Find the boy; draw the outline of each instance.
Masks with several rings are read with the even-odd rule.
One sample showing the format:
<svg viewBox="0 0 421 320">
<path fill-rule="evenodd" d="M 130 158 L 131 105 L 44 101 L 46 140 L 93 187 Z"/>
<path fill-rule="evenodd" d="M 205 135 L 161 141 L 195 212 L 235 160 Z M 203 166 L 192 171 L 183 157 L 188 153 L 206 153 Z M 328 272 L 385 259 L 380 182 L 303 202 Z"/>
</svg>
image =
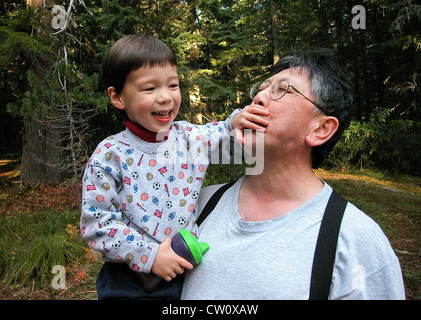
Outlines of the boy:
<svg viewBox="0 0 421 320">
<path fill-rule="evenodd" d="M 98 298 L 178 298 L 181 283 L 172 280 L 186 268 L 193 269 L 192 265 L 171 250 L 171 237 L 185 227 L 197 236 L 195 205 L 209 161 L 209 152 L 234 128 L 239 131 L 245 128 L 260 129 L 267 125 L 267 121 L 259 116 L 268 116 L 267 110 L 257 107 L 241 111 L 237 110 L 227 120 L 202 126 L 192 125 L 184 121 L 174 122 L 181 104 L 181 96 L 175 56 L 163 42 L 152 36 L 144 35 L 128 35 L 117 41 L 110 50 L 103 64 L 103 76 L 107 92 L 114 107 L 125 112 L 126 130 L 106 139 L 98 145 L 88 163 L 83 179 L 83 197 L 81 219 L 81 234 L 92 248 L 102 253 L 106 262 L 97 279 Z M 136 277 L 150 273 L 163 278 L 160 289 L 149 293 Z"/>
</svg>

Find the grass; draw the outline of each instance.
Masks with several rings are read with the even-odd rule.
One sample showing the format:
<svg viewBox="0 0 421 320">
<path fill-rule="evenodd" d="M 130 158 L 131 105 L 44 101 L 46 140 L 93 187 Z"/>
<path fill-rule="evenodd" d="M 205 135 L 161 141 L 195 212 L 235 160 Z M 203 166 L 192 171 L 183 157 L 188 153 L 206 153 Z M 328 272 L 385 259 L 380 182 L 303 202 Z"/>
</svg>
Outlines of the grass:
<svg viewBox="0 0 421 320">
<path fill-rule="evenodd" d="M 13 299 L 14 295 L 18 299 L 96 299 L 95 284 L 96 275 L 99 271 L 101 264 L 88 248 L 79 236 L 79 211 L 65 209 L 61 211 L 47 210 L 34 213 L 21 213 L 13 215 L 0 216 L 0 230 L 3 239 L 0 245 L 0 298 Z M 66 287 L 62 290 L 57 290 L 52 287 L 53 280 L 57 273 L 53 274 L 53 266 L 64 266 Z"/>
<path fill-rule="evenodd" d="M 13 172 L 3 171 L 7 179 L 0 179 L 0 230 L 2 237 L 0 244 L 0 299 L 96 299 L 95 280 L 102 265 L 97 255 L 87 247 L 79 237 L 78 224 L 79 220 L 78 199 L 75 189 L 71 186 L 56 187 L 40 185 L 33 188 L 26 188 L 21 185 Z M 421 300 L 421 177 L 416 177 L 385 173 L 376 171 L 336 172 L 316 169 L 316 174 L 331 185 L 346 198 L 369 215 L 379 224 L 390 240 L 401 264 L 408 299 Z M 236 179 L 244 173 L 244 166 L 211 165 L 203 185 L 213 184 Z M 52 289 L 51 282 L 53 275 L 51 271 L 54 265 L 64 265 L 66 272 L 66 289 Z"/>
<path fill-rule="evenodd" d="M 52 211 L 43 211 L 32 214 L 23 214 L 3 216 L 0 217 L 0 232 L 3 238 L 0 250 L 0 276 L 6 284 L 12 284 L 19 283 L 26 286 L 34 281 L 37 285 L 45 286 L 51 283 L 52 268 L 56 265 L 61 265 L 66 266 L 84 256 L 85 252 L 85 246 L 81 239 L 70 234 L 72 231 L 71 226 L 78 223 L 78 212 L 74 211 L 65 210 L 60 213 Z"/>
</svg>

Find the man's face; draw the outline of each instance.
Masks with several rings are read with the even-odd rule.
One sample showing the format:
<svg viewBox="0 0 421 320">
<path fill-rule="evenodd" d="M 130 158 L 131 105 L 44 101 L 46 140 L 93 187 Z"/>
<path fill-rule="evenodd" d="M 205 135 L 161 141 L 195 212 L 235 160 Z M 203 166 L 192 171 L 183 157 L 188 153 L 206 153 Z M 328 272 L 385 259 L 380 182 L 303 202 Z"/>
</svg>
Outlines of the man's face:
<svg viewBox="0 0 421 320">
<path fill-rule="evenodd" d="M 306 136 L 310 133 L 314 126 L 314 121 L 318 116 L 322 115 L 315 106 L 301 95 L 293 90 L 288 91 L 280 100 L 271 100 L 270 95 L 272 84 L 280 80 L 286 80 L 308 98 L 313 101 L 315 100 L 310 88 L 310 82 L 306 73 L 297 68 L 291 68 L 282 71 L 269 78 L 270 85 L 255 96 L 253 103 L 262 105 L 268 109 L 270 113 L 268 120 L 269 122 L 265 136 L 265 151 L 267 146 L 273 146 L 282 151 L 293 150 L 304 144 Z"/>
</svg>

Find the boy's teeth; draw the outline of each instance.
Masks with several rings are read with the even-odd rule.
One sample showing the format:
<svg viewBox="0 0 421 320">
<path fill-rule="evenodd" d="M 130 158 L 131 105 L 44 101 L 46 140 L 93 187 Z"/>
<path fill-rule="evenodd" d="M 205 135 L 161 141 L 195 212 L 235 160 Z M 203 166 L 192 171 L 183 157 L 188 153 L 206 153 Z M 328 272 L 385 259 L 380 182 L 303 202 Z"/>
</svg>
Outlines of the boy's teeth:
<svg viewBox="0 0 421 320">
<path fill-rule="evenodd" d="M 166 113 L 162 112 L 153 112 L 152 114 L 155 116 L 162 117 L 169 116 L 170 112 L 164 112 Z"/>
</svg>

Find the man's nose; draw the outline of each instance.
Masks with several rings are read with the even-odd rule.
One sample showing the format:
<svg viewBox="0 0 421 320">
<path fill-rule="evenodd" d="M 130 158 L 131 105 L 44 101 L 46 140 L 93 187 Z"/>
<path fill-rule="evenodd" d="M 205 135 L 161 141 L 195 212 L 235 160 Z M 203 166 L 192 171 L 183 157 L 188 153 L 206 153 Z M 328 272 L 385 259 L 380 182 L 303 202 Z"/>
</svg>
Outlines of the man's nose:
<svg viewBox="0 0 421 320">
<path fill-rule="evenodd" d="M 258 92 L 256 95 L 253 100 L 253 103 L 259 105 L 264 106 L 268 105 L 267 104 L 268 99 L 270 99 L 270 89 L 269 87 L 265 89 Z"/>
</svg>

